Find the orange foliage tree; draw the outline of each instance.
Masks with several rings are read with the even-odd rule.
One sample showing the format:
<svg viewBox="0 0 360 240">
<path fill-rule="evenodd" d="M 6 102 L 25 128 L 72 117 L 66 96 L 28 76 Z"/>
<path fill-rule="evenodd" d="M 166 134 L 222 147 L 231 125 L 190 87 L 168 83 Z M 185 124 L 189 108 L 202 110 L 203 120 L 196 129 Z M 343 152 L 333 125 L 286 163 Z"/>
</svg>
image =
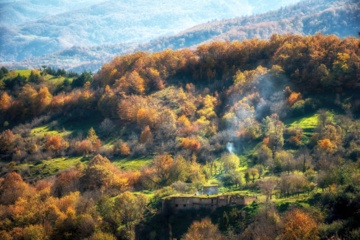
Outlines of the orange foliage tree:
<svg viewBox="0 0 360 240">
<path fill-rule="evenodd" d="M 79 190 L 79 180 L 81 176 L 81 172 L 75 169 L 69 169 L 69 170 L 62 172 L 56 179 L 54 184 L 52 188 L 54 195 L 60 197 L 70 193 L 70 192 L 74 192 Z"/>
<path fill-rule="evenodd" d="M 149 126 L 146 126 L 142 132 L 141 131 L 140 139 L 140 143 L 145 143 L 149 141 L 152 137 L 152 134 Z"/>
<path fill-rule="evenodd" d="M 41 87 L 39 91 L 36 99 L 37 103 L 38 111 L 41 112 L 45 110 L 50 104 L 52 100 L 53 96 L 52 95 L 47 87 Z"/>
<path fill-rule="evenodd" d="M 15 140 L 15 136 L 11 130 L 6 130 L 0 134 L 0 152 L 5 153 L 11 150 L 13 146 L 13 144 Z"/>
<path fill-rule="evenodd" d="M 286 240 L 295 239 L 310 240 L 319 239 L 318 232 L 318 225 L 316 221 L 307 213 L 303 211 L 298 209 L 293 209 L 295 210 L 291 210 L 285 215 L 284 222 L 284 228 L 283 233 L 280 238 L 281 239 Z"/>
<path fill-rule="evenodd" d="M 120 154 L 124 156 L 126 156 L 130 155 L 131 151 L 131 150 L 128 144 L 126 143 L 122 143 L 119 148 Z"/>
<path fill-rule="evenodd" d="M 201 148 L 201 144 L 198 140 L 191 138 L 183 138 L 181 141 L 181 146 L 185 149 L 187 149 L 193 151 L 197 151 Z"/>
<path fill-rule="evenodd" d="M 85 139 L 81 141 L 76 143 L 76 147 L 75 145 L 76 151 L 77 153 L 82 155 L 86 155 L 86 156 L 94 150 L 93 145 L 91 141 L 87 139 Z"/>
<path fill-rule="evenodd" d="M 126 174 L 125 175 L 106 158 L 98 154 L 90 160 L 88 167 L 85 169 L 84 174 L 80 179 L 80 186 L 83 191 L 90 190 L 97 190 L 104 191 L 108 190 L 117 192 L 126 189 L 128 186 L 129 180 Z"/>
<path fill-rule="evenodd" d="M 326 153 L 333 153 L 337 149 L 336 145 L 331 142 L 331 140 L 326 138 L 327 139 L 319 140 L 317 145 L 320 150 Z"/>
<path fill-rule="evenodd" d="M 49 136 L 46 141 L 46 149 L 49 150 L 54 151 L 52 152 L 58 153 L 67 148 L 68 148 L 69 145 L 67 141 L 64 140 L 61 136 L 57 135 L 53 136 Z"/>
<path fill-rule="evenodd" d="M 205 239 L 218 240 L 222 240 L 226 238 L 221 234 L 221 233 L 217 227 L 216 225 L 212 224 L 211 220 L 209 218 L 205 218 L 200 221 L 197 221 L 193 222 L 189 229 L 184 238 L 186 240 L 194 240 Z"/>
<path fill-rule="evenodd" d="M 0 181 L 0 203 L 6 205 L 15 203 L 16 200 L 20 197 L 26 195 L 29 188 L 28 184 L 25 183 L 22 178 L 18 173 L 12 172 L 13 173 L 8 173 L 2 181 Z"/>
<path fill-rule="evenodd" d="M 290 96 L 288 98 L 288 102 L 289 106 L 292 106 L 293 105 L 298 101 L 302 99 L 302 97 L 301 93 L 291 92 Z"/>
<path fill-rule="evenodd" d="M 10 95 L 6 92 L 5 92 L 1 95 L 0 100 L 0 111 L 5 111 L 9 109 L 11 105 L 12 99 Z"/>
</svg>

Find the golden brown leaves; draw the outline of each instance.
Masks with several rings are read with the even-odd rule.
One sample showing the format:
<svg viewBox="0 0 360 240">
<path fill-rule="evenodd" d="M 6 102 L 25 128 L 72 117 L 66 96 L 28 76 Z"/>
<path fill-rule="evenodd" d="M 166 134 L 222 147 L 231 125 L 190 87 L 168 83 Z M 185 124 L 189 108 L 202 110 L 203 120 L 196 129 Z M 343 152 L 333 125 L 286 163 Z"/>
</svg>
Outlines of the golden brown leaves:
<svg viewBox="0 0 360 240">
<path fill-rule="evenodd" d="M 222 240 L 226 238 L 221 234 L 216 225 L 212 224 L 211 220 L 209 218 L 205 218 L 200 221 L 197 221 L 193 222 L 188 231 L 183 239 L 186 240 L 197 240 L 201 239 L 214 240 Z"/>
<path fill-rule="evenodd" d="M 284 240 L 303 239 L 301 240 L 314 240 L 319 239 L 318 234 L 318 225 L 315 221 L 309 214 L 302 211 L 298 209 L 294 209 L 294 210 L 289 211 L 286 215 L 284 219 L 284 232 L 281 236 L 281 239 Z"/>
</svg>

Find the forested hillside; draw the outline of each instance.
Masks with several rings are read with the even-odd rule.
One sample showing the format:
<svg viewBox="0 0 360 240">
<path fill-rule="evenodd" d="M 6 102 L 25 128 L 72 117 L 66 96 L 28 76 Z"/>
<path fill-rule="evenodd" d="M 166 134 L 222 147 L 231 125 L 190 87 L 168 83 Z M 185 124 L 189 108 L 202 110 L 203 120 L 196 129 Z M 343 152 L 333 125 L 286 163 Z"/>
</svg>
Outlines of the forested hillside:
<svg viewBox="0 0 360 240">
<path fill-rule="evenodd" d="M 95 75 L 85 72 L 78 74 L 45 66 L 40 69 L 17 71 L 2 67 L 0 73 L 0 157 L 1 161 L 0 196 L 0 239 L 240 239 L 329 239 L 333 238 L 360 239 L 360 120 L 360 41 L 353 37 L 341 38 L 331 35 L 317 34 L 313 36 L 275 35 L 267 40 L 252 39 L 239 42 L 215 42 L 199 46 L 195 49 L 170 50 L 154 53 L 139 52 L 117 57 L 103 66 Z M 166 215 L 162 211 L 162 198 L 173 195 L 184 196 L 198 194 L 203 185 L 220 185 L 220 194 L 237 194 L 256 197 L 256 202 L 246 206 L 230 206 L 209 210 L 188 210 Z"/>
<path fill-rule="evenodd" d="M 228 19 L 234 16 L 225 12 L 223 18 L 228 18 L 224 20 L 213 21 L 199 25 L 173 36 L 157 38 L 149 38 L 146 33 L 140 35 L 141 41 L 140 45 L 130 42 L 113 44 L 113 40 L 125 34 L 121 27 L 112 27 L 114 23 L 108 24 L 106 33 L 96 32 L 100 39 L 111 39 L 110 44 L 91 46 L 73 46 L 57 52 L 49 54 L 43 50 L 39 51 L 29 46 L 20 53 L 27 56 L 21 59 L 15 56 L 19 49 L 19 44 L 13 44 L 13 37 L 16 33 L 3 29 L 3 36 L 9 36 L 3 46 L 2 54 L 8 53 L 21 62 L 7 63 L 7 66 L 14 68 L 37 68 L 43 65 L 49 65 L 79 72 L 86 71 L 96 71 L 106 62 L 113 58 L 118 54 L 132 53 L 138 51 L 162 51 L 168 48 L 175 50 L 186 47 L 195 47 L 199 44 L 209 41 L 220 40 L 238 41 L 252 38 L 267 39 L 274 33 L 284 34 L 289 32 L 304 35 L 314 34 L 319 32 L 325 34 L 334 34 L 340 37 L 355 36 L 358 31 L 358 27 L 360 20 L 360 8 L 357 1 L 347 0 L 335 0 L 329 1 L 325 0 L 315 1 L 306 0 L 293 5 L 282 8 L 278 10 L 250 16 L 242 13 L 243 17 Z M 275 7 L 285 6 L 285 1 L 260 1 L 251 1 L 248 6 L 253 6 L 253 12 L 260 13 L 259 9 L 264 9 L 270 5 Z M 236 12 L 247 8 L 241 2 L 237 4 L 226 3 L 229 8 Z M 51 46 L 64 42 L 54 41 L 50 43 L 39 44 L 45 47 L 47 52 Z M 43 56 L 35 58 L 25 52 L 34 51 Z M 167 22 L 172 29 L 176 28 L 171 20 L 165 19 L 160 21 Z M 43 27 L 38 23 L 32 32 Z M 71 31 L 62 30 L 60 34 L 67 34 Z M 76 40 L 79 45 L 83 40 Z M 131 35 L 135 30 L 129 29 Z M 154 28 L 151 32 L 158 32 Z M 84 33 L 78 29 L 77 33 Z M 86 39 L 83 35 L 79 37 Z M 23 27 L 27 31 L 28 27 Z M 28 37 L 25 39 L 33 39 Z"/>
</svg>

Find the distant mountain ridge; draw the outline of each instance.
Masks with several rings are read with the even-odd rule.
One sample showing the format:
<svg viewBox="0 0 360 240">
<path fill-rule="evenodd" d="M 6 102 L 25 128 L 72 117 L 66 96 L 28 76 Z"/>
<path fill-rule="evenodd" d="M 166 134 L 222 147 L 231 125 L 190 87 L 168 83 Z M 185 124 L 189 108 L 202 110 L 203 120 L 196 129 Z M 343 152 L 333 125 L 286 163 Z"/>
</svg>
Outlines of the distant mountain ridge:
<svg viewBox="0 0 360 240">
<path fill-rule="evenodd" d="M 340 0 L 320 0 L 318 1 L 308 0 L 279 10 L 257 15 L 226 20 L 198 25 L 174 36 L 164 38 L 160 38 L 139 46 L 138 50 L 155 51 L 159 51 L 168 48 L 176 49 L 186 47 L 191 47 L 207 41 L 242 40 L 254 38 L 267 39 L 274 33 L 284 34 L 289 33 L 307 35 L 319 32 L 325 34 L 334 34 L 342 37 L 356 35 L 359 29 L 360 19 L 360 5 L 354 1 Z"/>
<path fill-rule="evenodd" d="M 78 47 L 74 46 L 65 50 L 34 58 L 29 58 L 23 61 L 16 63 L 9 63 L 8 66 L 19 68 L 28 68 L 46 65 L 78 71 L 89 70 L 94 71 L 100 68 L 102 64 L 108 61 L 116 55 L 138 51 L 148 51 L 153 52 L 163 50 L 167 48 L 176 49 L 187 47 L 193 47 L 197 45 L 208 41 L 223 40 L 233 41 L 253 38 L 268 39 L 272 34 L 277 33 L 281 34 L 290 33 L 306 35 L 313 34 L 320 32 L 324 34 L 335 34 L 341 37 L 356 35 L 359 29 L 360 17 L 360 11 L 359 2 L 348 0 L 306 0 L 291 6 L 261 14 L 219 21 L 210 22 L 198 25 L 173 36 L 158 38 L 147 43 L 142 43 L 108 44 L 91 47 Z M 253 4 L 259 4 L 264 1 L 259 0 L 255 0 Z"/>
<path fill-rule="evenodd" d="M 64 0 L 56 1 L 34 0 L 19 0 L 0 4 L 1 24 L 2 30 L 0 34 L 0 61 L 7 62 L 19 61 L 52 53 L 75 46 L 89 47 L 107 44 L 142 43 L 162 36 L 174 34 L 200 23 L 256 13 L 263 12 L 267 9 L 271 9 L 291 3 L 298 2 L 299 0 L 266 1 L 262 0 L 249 1 L 245 0 L 184 0 L 179 2 L 164 0 L 145 1 L 139 0 L 84 0 L 76 1 Z"/>
</svg>

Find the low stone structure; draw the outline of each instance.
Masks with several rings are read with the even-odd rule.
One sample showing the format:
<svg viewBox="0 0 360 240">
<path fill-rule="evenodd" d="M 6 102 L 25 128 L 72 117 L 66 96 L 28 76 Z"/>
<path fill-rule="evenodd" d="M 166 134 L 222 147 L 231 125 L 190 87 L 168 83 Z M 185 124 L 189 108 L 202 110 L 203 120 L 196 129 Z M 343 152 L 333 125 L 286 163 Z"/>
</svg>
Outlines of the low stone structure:
<svg viewBox="0 0 360 240">
<path fill-rule="evenodd" d="M 238 205 L 242 206 L 250 204 L 255 201 L 256 201 L 256 197 L 243 196 L 236 194 L 231 195 L 227 195 L 205 196 L 188 195 L 178 196 L 171 196 L 163 199 L 163 211 L 173 211 L 191 209 L 198 209 L 202 208 L 215 209 L 219 207 Z"/>
</svg>

